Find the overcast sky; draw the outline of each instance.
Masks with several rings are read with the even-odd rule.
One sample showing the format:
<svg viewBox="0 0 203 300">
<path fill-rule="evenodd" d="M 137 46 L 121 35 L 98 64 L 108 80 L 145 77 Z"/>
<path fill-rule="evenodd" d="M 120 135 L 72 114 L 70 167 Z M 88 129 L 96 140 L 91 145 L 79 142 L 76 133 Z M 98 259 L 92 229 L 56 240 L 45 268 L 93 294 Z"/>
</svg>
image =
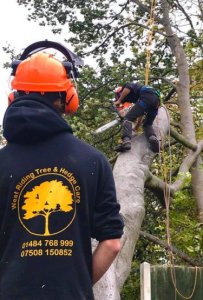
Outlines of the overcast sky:
<svg viewBox="0 0 203 300">
<path fill-rule="evenodd" d="M 63 43 L 64 39 L 58 35 L 52 35 L 50 27 L 43 27 L 39 26 L 34 22 L 28 22 L 26 18 L 27 18 L 27 12 L 25 7 L 17 5 L 16 0 L 9 0 L 3 1 L 0 1 L 0 32 L 1 30 L 0 39 L 0 95 L 1 99 L 0 108 L 0 125 L 2 122 L 3 116 L 7 106 L 7 96 L 10 90 L 9 85 L 10 80 L 9 79 L 10 70 L 3 69 L 3 63 L 8 59 L 3 52 L 2 47 L 8 43 L 16 47 L 17 51 L 21 52 L 23 48 L 27 47 L 31 43 L 41 40 L 48 39 L 56 41 Z"/>
</svg>

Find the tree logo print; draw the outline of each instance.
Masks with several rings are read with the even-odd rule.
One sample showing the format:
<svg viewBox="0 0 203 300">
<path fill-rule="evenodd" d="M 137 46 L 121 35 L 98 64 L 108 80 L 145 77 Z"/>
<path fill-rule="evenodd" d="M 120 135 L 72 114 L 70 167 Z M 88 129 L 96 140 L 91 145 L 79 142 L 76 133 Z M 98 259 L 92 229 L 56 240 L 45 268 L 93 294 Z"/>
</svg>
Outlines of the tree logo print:
<svg viewBox="0 0 203 300">
<path fill-rule="evenodd" d="M 35 186 L 31 191 L 27 191 L 24 196 L 24 203 L 22 208 L 25 212 L 23 219 L 28 220 L 40 216 L 44 217 L 45 221 L 45 225 L 44 236 L 48 236 L 52 234 L 49 230 L 49 219 L 52 214 L 56 214 L 62 212 L 69 213 L 72 209 L 73 199 L 72 197 L 73 195 L 67 187 L 60 181 L 54 180 L 42 182 L 39 186 Z"/>
</svg>

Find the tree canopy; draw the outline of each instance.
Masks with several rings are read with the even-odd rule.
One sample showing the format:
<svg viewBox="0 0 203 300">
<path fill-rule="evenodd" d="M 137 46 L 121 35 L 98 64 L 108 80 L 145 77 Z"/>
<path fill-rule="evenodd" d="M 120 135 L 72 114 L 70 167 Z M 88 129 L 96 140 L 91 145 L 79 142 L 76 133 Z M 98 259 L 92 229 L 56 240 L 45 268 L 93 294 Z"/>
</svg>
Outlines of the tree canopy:
<svg viewBox="0 0 203 300">
<path fill-rule="evenodd" d="M 145 205 L 146 211 L 141 233 L 135 249 L 132 265 L 132 274 L 138 271 L 139 263 L 145 260 L 154 263 L 167 263 L 168 255 L 161 241 L 167 239 L 166 222 L 167 205 L 166 198 L 170 201 L 170 227 L 172 244 L 183 252 L 175 251 L 177 263 L 201 265 L 203 242 L 202 228 L 203 220 L 203 165 L 202 161 L 203 139 L 203 77 L 202 73 L 203 65 L 202 51 L 203 39 L 203 6 L 200 0 L 189 2 L 185 0 L 158 0 L 156 4 L 153 31 L 153 39 L 151 49 L 150 72 L 149 83 L 161 91 L 163 104 L 166 109 L 170 120 L 169 134 L 162 142 L 160 154 L 154 157 L 145 184 Z M 94 62 L 84 67 L 78 82 L 79 94 L 81 102 L 78 114 L 68 120 L 77 136 L 87 141 L 105 153 L 109 158 L 113 166 L 116 158 L 116 154 L 113 149 L 120 137 L 120 125 L 98 136 L 93 134 L 96 128 L 112 120 L 115 116 L 111 109 L 109 99 L 114 97 L 113 91 L 115 87 L 128 81 L 137 80 L 144 83 L 146 75 L 146 62 L 147 34 L 150 28 L 149 21 L 151 6 L 151 1 L 127 0 L 112 1 L 90 0 L 62 0 L 58 1 L 44 0 L 16 0 L 20 4 L 28 8 L 28 20 L 34 19 L 43 26 L 51 25 L 55 34 L 63 32 L 65 42 L 87 61 Z M 133 291 L 131 287 L 139 285 L 139 279 L 133 274 L 128 279 L 123 289 L 123 299 L 138 298 L 139 290 Z M 153 237 L 157 237 L 156 243 Z"/>
</svg>

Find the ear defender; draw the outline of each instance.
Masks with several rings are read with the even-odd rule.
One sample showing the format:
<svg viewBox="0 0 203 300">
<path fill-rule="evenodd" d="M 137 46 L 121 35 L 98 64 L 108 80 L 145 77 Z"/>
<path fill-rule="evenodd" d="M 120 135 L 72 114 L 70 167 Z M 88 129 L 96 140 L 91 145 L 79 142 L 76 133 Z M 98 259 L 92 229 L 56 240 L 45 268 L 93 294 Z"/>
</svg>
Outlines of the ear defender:
<svg viewBox="0 0 203 300">
<path fill-rule="evenodd" d="M 8 105 L 10 105 L 18 96 L 19 98 L 19 93 L 17 91 L 13 91 L 9 93 L 8 98 Z"/>
<path fill-rule="evenodd" d="M 74 114 L 77 110 L 79 106 L 79 100 L 77 92 L 74 86 L 72 84 L 71 87 L 66 91 L 66 95 L 65 112 L 67 114 Z"/>
</svg>

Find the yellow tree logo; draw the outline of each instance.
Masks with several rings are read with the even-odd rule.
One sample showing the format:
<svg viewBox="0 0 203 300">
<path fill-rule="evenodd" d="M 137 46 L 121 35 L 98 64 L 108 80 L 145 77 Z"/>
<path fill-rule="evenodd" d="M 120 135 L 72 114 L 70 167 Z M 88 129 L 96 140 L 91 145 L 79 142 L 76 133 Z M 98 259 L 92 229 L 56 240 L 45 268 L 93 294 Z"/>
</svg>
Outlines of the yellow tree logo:
<svg viewBox="0 0 203 300">
<path fill-rule="evenodd" d="M 46 181 L 42 183 L 38 186 L 36 186 L 30 191 L 26 192 L 24 196 L 25 200 L 22 209 L 26 211 L 23 218 L 27 220 L 39 216 L 43 216 L 45 219 L 45 230 L 44 235 L 50 235 L 49 228 L 49 216 L 54 213 L 61 212 L 69 212 L 73 209 L 71 205 L 73 204 L 72 194 L 67 187 L 63 185 L 62 181 L 53 180 L 51 181 Z"/>
</svg>

